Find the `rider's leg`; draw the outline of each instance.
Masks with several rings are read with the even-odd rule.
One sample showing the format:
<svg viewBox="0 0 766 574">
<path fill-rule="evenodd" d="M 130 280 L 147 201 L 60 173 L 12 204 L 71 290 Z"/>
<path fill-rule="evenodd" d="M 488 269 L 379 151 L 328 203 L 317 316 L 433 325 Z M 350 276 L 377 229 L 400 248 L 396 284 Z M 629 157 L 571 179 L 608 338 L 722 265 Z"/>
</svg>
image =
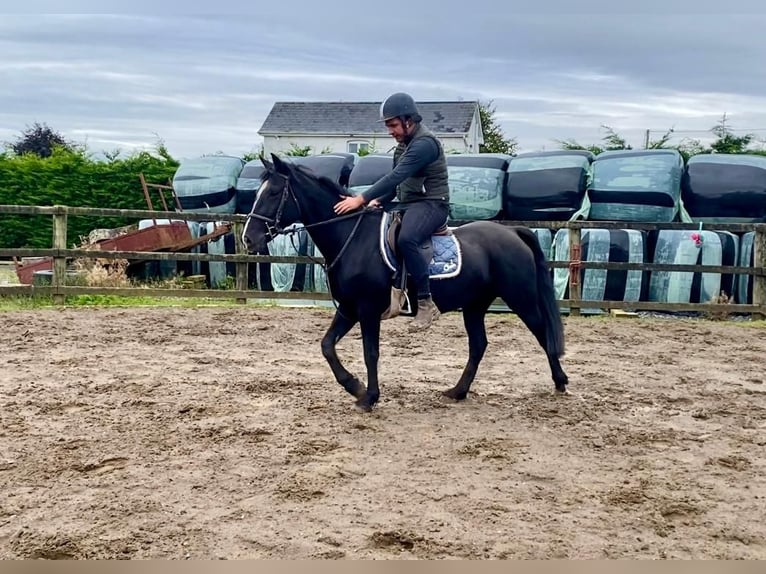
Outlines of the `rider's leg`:
<svg viewBox="0 0 766 574">
<path fill-rule="evenodd" d="M 430 286 L 428 265 L 421 248 L 428 238 L 447 221 L 449 207 L 447 203 L 428 200 L 414 203 L 408 205 L 403 217 L 398 241 L 398 245 L 402 253 L 408 272 L 414 279 L 418 294 L 418 311 L 411 328 L 415 330 L 430 328 L 432 321 L 438 318 L 439 312 L 432 300 Z"/>
</svg>

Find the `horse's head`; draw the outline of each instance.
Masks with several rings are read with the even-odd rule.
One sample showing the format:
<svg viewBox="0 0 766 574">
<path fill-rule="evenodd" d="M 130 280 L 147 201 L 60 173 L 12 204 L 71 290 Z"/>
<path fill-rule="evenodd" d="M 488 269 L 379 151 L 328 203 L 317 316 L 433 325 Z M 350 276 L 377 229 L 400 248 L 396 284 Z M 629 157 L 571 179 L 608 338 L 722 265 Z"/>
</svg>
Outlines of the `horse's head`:
<svg viewBox="0 0 766 574">
<path fill-rule="evenodd" d="M 261 154 L 260 158 L 265 168 L 261 178 L 261 184 L 256 194 L 254 203 L 245 223 L 242 240 L 250 253 L 265 253 L 266 244 L 273 239 L 288 226 L 301 219 L 300 208 L 290 183 L 292 175 L 292 167 L 272 153 L 272 162 L 267 161 Z"/>
<path fill-rule="evenodd" d="M 271 163 L 262 156 L 260 158 L 265 170 L 261 178 L 262 182 L 245 225 L 242 240 L 250 253 L 265 253 L 266 244 L 293 223 L 300 221 L 306 225 L 320 221 L 326 221 L 336 217 L 332 207 L 341 197 L 349 195 L 348 191 L 325 176 L 319 176 L 305 166 L 295 165 L 280 159 L 276 154 L 271 154 Z"/>
</svg>

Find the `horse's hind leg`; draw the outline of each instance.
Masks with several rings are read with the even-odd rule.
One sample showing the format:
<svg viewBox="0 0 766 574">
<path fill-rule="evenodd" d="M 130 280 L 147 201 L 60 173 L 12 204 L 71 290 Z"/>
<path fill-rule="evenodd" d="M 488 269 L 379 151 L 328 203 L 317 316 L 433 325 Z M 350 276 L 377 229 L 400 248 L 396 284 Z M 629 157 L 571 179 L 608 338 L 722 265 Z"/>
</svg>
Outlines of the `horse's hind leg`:
<svg viewBox="0 0 766 574">
<path fill-rule="evenodd" d="M 519 305 L 519 310 L 516 310 L 518 316 L 533 334 L 545 352 L 548 360 L 556 390 L 563 393 L 567 391 L 568 378 L 561 365 L 558 357 L 547 350 L 547 340 L 546 325 L 540 310 L 536 306 L 523 308 Z"/>
<path fill-rule="evenodd" d="M 469 391 L 478 369 L 479 364 L 483 357 L 488 343 L 484 321 L 486 312 L 486 308 L 479 309 L 463 309 L 463 320 L 468 335 L 469 351 L 469 358 L 461 376 L 457 384 L 452 388 L 444 392 L 444 395 L 455 400 L 461 400 L 465 399 Z"/>
<path fill-rule="evenodd" d="M 330 326 L 324 336 L 321 342 L 322 352 L 339 384 L 348 392 L 359 399 L 366 396 L 366 389 L 341 363 L 337 355 L 336 348 L 337 342 L 345 336 L 351 329 L 356 324 L 356 320 L 348 318 L 340 313 L 341 312 L 337 310 Z"/>
</svg>

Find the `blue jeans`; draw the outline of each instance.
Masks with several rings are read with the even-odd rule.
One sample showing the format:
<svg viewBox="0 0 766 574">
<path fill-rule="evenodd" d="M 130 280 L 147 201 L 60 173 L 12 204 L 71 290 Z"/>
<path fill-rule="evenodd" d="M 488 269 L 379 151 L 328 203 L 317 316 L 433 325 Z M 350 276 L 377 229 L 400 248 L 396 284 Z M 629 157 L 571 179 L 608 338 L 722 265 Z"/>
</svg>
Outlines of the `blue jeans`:
<svg viewBox="0 0 766 574">
<path fill-rule="evenodd" d="M 428 264 L 421 247 L 432 234 L 446 223 L 449 213 L 449 204 L 445 202 L 436 200 L 423 200 L 402 206 L 402 222 L 398 240 L 398 246 L 402 253 L 405 263 L 407 272 L 413 277 L 418 291 L 418 299 L 423 299 L 431 297 Z"/>
</svg>

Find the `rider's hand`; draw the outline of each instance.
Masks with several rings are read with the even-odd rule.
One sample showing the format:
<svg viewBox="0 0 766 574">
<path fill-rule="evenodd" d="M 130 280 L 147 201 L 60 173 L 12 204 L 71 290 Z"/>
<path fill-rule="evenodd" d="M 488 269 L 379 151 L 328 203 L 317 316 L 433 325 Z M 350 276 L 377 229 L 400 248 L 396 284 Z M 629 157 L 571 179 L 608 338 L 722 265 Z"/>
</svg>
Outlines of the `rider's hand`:
<svg viewBox="0 0 766 574">
<path fill-rule="evenodd" d="M 360 195 L 356 196 L 346 197 L 339 202 L 335 204 L 334 209 L 335 213 L 339 215 L 358 209 L 363 206 L 365 202 L 364 198 Z"/>
<path fill-rule="evenodd" d="M 381 207 L 381 204 L 379 200 L 377 199 L 372 199 L 367 205 L 372 208 L 376 208 Z"/>
</svg>

